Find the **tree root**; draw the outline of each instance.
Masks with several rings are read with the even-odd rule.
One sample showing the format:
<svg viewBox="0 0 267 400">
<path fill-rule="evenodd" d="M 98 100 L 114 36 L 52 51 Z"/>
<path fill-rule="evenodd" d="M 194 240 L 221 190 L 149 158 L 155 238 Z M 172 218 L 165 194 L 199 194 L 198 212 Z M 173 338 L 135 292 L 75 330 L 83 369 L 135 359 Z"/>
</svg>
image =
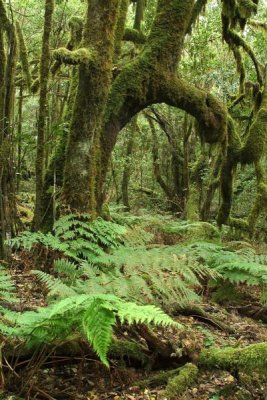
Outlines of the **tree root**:
<svg viewBox="0 0 267 400">
<path fill-rule="evenodd" d="M 189 305 L 184 308 L 180 310 L 179 309 L 179 314 L 181 314 L 191 316 L 196 318 L 225 332 L 231 333 L 235 333 L 235 329 L 227 325 L 219 319 L 215 318 L 205 311 L 199 306 L 195 305 Z"/>
<path fill-rule="evenodd" d="M 149 365 L 150 359 L 148 354 L 148 350 L 143 347 L 143 346 L 136 342 L 127 340 L 113 340 L 113 341 L 110 347 L 109 353 L 111 358 L 119 359 L 123 362 L 127 360 L 132 360 L 133 362 L 137 362 L 143 366 Z"/>
</svg>

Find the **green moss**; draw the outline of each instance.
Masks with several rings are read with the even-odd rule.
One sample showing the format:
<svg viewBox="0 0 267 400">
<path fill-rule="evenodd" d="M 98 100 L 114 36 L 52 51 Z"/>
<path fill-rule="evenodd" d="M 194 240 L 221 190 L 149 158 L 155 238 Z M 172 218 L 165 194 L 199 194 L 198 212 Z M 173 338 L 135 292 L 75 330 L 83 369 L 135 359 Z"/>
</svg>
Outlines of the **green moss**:
<svg viewBox="0 0 267 400">
<path fill-rule="evenodd" d="M 68 23 L 70 28 L 70 39 L 71 45 L 73 48 L 77 46 L 81 41 L 82 39 L 83 25 L 84 19 L 77 16 L 72 16 L 74 17 L 71 17 Z"/>
<path fill-rule="evenodd" d="M 128 41 L 130 41 L 137 44 L 144 44 L 146 40 L 146 36 L 141 32 L 135 29 L 126 28 L 124 32 L 123 39 L 123 40 Z"/>
<path fill-rule="evenodd" d="M 4 44 L 4 33 L 2 28 L 0 26 L 0 115 L 3 115 L 4 113 L 4 100 L 5 86 L 4 88 L 5 78 L 6 60 L 6 56 Z"/>
<path fill-rule="evenodd" d="M 79 212 L 91 212 L 95 216 L 97 207 L 97 197 L 99 181 L 99 176 L 101 168 L 100 159 L 101 152 L 100 145 L 100 138 L 103 127 L 103 117 L 112 77 L 112 72 L 115 30 L 118 13 L 119 0 L 109 0 L 103 8 L 103 2 L 90 2 L 89 0 L 85 19 L 81 46 L 88 50 L 93 49 L 94 58 L 89 65 L 83 63 L 79 65 L 77 90 L 70 129 L 70 134 L 66 152 L 62 201 L 71 209 Z"/>
<path fill-rule="evenodd" d="M 245 86 L 246 72 L 244 63 L 243 59 L 242 54 L 239 48 L 235 46 L 234 45 L 232 49 L 236 62 L 237 68 L 237 72 L 238 72 L 240 76 L 239 83 L 239 95 L 243 94 L 245 90 Z"/>
<path fill-rule="evenodd" d="M 200 365 L 202 365 L 208 368 L 218 368 L 233 371 L 237 370 L 250 371 L 259 371 L 263 373 L 267 373 L 267 342 L 254 344 L 243 348 L 212 348 L 207 350 L 203 350 L 200 355 L 199 361 Z"/>
<path fill-rule="evenodd" d="M 20 218 L 23 224 L 27 224 L 29 226 L 33 219 L 33 213 L 31 209 L 27 207 L 22 205 L 18 205 L 17 207 L 19 215 Z"/>
<path fill-rule="evenodd" d="M 136 386 L 138 386 L 142 388 L 153 387 L 154 387 L 167 384 L 169 379 L 177 376 L 182 368 L 178 368 L 176 369 L 175 369 L 164 371 L 157 372 L 145 379 L 135 382 Z"/>
<path fill-rule="evenodd" d="M 243 230 L 247 230 L 248 228 L 248 221 L 246 219 L 240 218 L 235 218 L 231 217 L 229 220 L 229 224 L 231 227 Z"/>
<path fill-rule="evenodd" d="M 241 160 L 242 164 L 248 164 L 259 161 L 265 153 L 266 149 L 267 137 L 267 110 L 263 109 L 260 109 L 256 118 L 249 131 L 248 137 L 245 145 L 242 151 Z"/>
<path fill-rule="evenodd" d="M 36 199 L 34 219 L 36 229 L 39 229 L 43 216 L 42 211 L 42 201 L 45 166 L 45 139 L 47 119 L 47 106 L 48 86 L 50 62 L 51 61 L 50 52 L 50 37 L 52 30 L 54 6 L 54 0 L 46 0 L 45 5 L 45 12 L 43 32 L 42 43 L 42 48 L 40 66 L 40 85 L 39 108 L 39 112 L 37 126 L 37 146 L 35 167 L 36 175 Z"/>
<path fill-rule="evenodd" d="M 149 91 L 152 97 L 159 85 L 159 76 L 161 76 L 165 66 L 175 70 L 181 55 L 182 48 L 181 43 L 183 39 L 189 22 L 190 14 L 193 4 L 193 0 L 186 0 L 182 2 L 176 0 L 172 0 L 167 3 L 163 0 L 159 0 L 158 6 L 155 20 L 149 36 L 138 58 L 124 67 L 122 71 L 113 83 L 109 99 L 106 115 L 106 120 L 113 116 L 118 116 L 121 111 L 126 101 L 130 103 L 134 100 L 135 104 L 145 102 Z"/>
<path fill-rule="evenodd" d="M 238 0 L 238 10 L 241 17 L 246 19 L 251 17 L 252 16 L 257 13 L 257 4 L 251 0 Z"/>
<path fill-rule="evenodd" d="M 0 0 L 0 21 L 3 29 L 9 31 L 11 28 L 11 23 L 7 15 L 6 9 L 4 4 L 3 0 Z"/>
<path fill-rule="evenodd" d="M 198 221 L 199 219 L 199 191 L 195 185 L 191 185 L 189 189 L 189 193 L 188 198 L 186 205 L 186 218 L 190 221 Z"/>
<path fill-rule="evenodd" d="M 111 345 L 110 348 L 109 353 L 111 357 L 118 358 L 122 360 L 125 359 L 130 359 L 139 361 L 142 364 L 146 364 L 148 361 L 148 357 L 144 352 L 142 348 L 138 343 L 130 341 L 124 340 L 114 340 Z"/>
<path fill-rule="evenodd" d="M 251 59 L 254 65 L 256 71 L 258 82 L 262 85 L 263 82 L 262 77 L 260 66 L 254 53 L 252 49 L 249 45 L 238 33 L 233 30 L 229 29 L 227 33 L 227 42 L 232 45 L 234 45 L 238 47 L 242 47 Z"/>
<path fill-rule="evenodd" d="M 256 164 L 255 162 L 255 167 L 257 182 L 257 195 L 255 201 L 248 218 L 248 224 L 251 237 L 252 235 L 253 237 L 254 233 L 257 221 L 261 213 L 264 212 L 266 215 L 267 209 L 267 192 L 266 175 L 264 169 L 261 164 L 258 162 Z"/>
<path fill-rule="evenodd" d="M 239 136 L 235 128 L 234 122 L 232 118 L 228 115 L 227 122 L 227 131 L 228 141 L 226 144 L 226 148 L 220 174 L 221 193 L 222 201 L 217 218 L 217 222 L 219 226 L 228 223 L 232 204 L 233 183 L 234 171 L 239 160 L 241 148 L 241 141 Z"/>
<path fill-rule="evenodd" d="M 229 151 L 229 156 L 232 158 L 237 158 L 239 155 L 242 145 L 242 143 L 239 135 L 235 127 L 235 124 L 233 119 L 229 116 L 228 115 L 227 122 L 228 139 Z"/>
<path fill-rule="evenodd" d="M 189 386 L 193 384 L 196 379 L 198 373 L 198 369 L 196 365 L 189 363 L 180 369 L 180 370 L 178 375 L 174 377 L 169 379 L 168 383 L 165 390 L 166 397 L 169 399 L 177 399 L 177 396 L 181 395 Z"/>
<path fill-rule="evenodd" d="M 119 13 L 116 24 L 115 36 L 114 51 L 114 61 L 115 63 L 118 59 L 120 55 L 121 51 L 121 45 L 124 33 L 127 15 L 129 4 L 129 0 L 120 0 L 119 11 Z"/>
<path fill-rule="evenodd" d="M 21 29 L 20 25 L 17 21 L 16 26 L 17 34 L 18 38 L 19 50 L 19 55 L 22 68 L 26 83 L 27 86 L 29 90 L 31 90 L 32 80 L 29 64 L 28 58 L 28 54 L 26 46 L 24 39 L 23 33 Z"/>
<path fill-rule="evenodd" d="M 94 60 L 96 56 L 94 51 L 86 48 L 80 48 L 76 50 L 71 51 L 66 48 L 59 48 L 53 51 L 53 58 L 63 63 L 74 65 L 81 64 L 87 64 L 87 65 Z"/>
</svg>

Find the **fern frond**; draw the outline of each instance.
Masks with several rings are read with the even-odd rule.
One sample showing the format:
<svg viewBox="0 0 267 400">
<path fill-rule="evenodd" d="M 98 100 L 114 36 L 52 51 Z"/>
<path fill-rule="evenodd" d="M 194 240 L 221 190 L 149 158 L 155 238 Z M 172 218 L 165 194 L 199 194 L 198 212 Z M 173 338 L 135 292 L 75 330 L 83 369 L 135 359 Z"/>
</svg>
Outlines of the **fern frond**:
<svg viewBox="0 0 267 400">
<path fill-rule="evenodd" d="M 92 345 L 100 359 L 104 364 L 104 365 L 109 366 L 107 356 L 110 344 L 111 344 L 113 327 L 116 322 L 116 318 L 114 312 L 107 307 L 102 299 L 95 298 L 92 302 L 85 314 L 83 318 L 83 329 L 86 336 L 89 341 Z"/>
<path fill-rule="evenodd" d="M 180 329 L 182 326 L 174 321 L 162 311 L 154 306 L 141 306 L 130 302 L 126 302 L 115 296 L 111 295 L 83 295 L 70 296 L 44 308 L 40 308 L 37 312 L 28 311 L 18 315 L 12 321 L 14 326 L 10 333 L 13 336 L 17 336 L 26 338 L 29 345 L 35 345 L 39 343 L 50 343 L 59 339 L 62 340 L 75 332 L 85 335 L 100 358 L 103 363 L 108 366 L 107 354 L 112 338 L 112 333 L 117 317 L 121 323 L 126 322 L 130 324 L 137 323 L 151 323 L 164 326 L 173 326 Z"/>
<path fill-rule="evenodd" d="M 61 279 L 58 279 L 49 274 L 46 273 L 42 271 L 37 270 L 33 270 L 32 273 L 36 275 L 39 280 L 46 286 L 49 291 L 49 296 L 57 295 L 60 297 L 72 296 L 76 294 L 75 290 L 74 290 L 69 286 L 63 283 Z"/>
<path fill-rule="evenodd" d="M 14 284 L 10 276 L 9 276 L 6 268 L 0 264 L 0 300 L 9 303 L 14 303 L 18 302 L 18 298 L 17 298 L 15 293 L 16 289 Z"/>
</svg>

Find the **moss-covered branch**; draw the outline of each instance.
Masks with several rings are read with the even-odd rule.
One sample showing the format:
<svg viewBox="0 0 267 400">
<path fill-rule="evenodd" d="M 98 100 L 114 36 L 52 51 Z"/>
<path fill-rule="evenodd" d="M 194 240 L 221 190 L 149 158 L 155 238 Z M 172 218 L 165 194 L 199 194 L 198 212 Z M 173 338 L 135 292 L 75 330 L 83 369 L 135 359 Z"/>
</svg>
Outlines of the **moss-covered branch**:
<svg viewBox="0 0 267 400">
<path fill-rule="evenodd" d="M 172 76 L 168 75 L 163 85 L 165 84 L 164 93 L 162 96 L 167 104 L 177 107 L 184 110 L 196 118 L 198 122 L 200 135 L 205 142 L 212 143 L 222 142 L 226 139 L 227 131 L 227 111 L 224 104 L 211 95 L 174 75 Z"/>
<path fill-rule="evenodd" d="M 25 78 L 26 84 L 29 90 L 30 91 L 32 83 L 32 79 L 30 69 L 27 50 L 23 34 L 20 24 L 17 21 L 16 26 L 18 39 L 20 60 L 23 72 Z"/>
<path fill-rule="evenodd" d="M 129 0 L 120 0 L 119 11 L 118 17 L 117 19 L 115 32 L 114 53 L 114 61 L 116 62 L 120 55 L 121 51 L 121 45 L 124 34 L 127 15 L 129 4 Z"/>
<path fill-rule="evenodd" d="M 254 52 L 252 49 L 243 38 L 234 31 L 232 30 L 227 31 L 231 41 L 232 42 L 236 45 L 236 46 L 241 47 L 245 50 L 244 51 L 248 54 L 252 61 L 254 65 L 257 76 L 258 81 L 261 85 L 263 82 L 262 75 L 261 71 L 262 67 L 258 61 Z"/>
<path fill-rule="evenodd" d="M 68 23 L 70 30 L 70 38 L 67 44 L 66 45 L 66 49 L 71 51 L 79 46 L 80 43 L 82 38 L 83 26 L 83 19 L 79 17 L 74 16 L 72 17 L 71 17 Z M 59 58 L 60 59 L 56 59 L 56 60 L 51 67 L 50 71 L 54 76 L 56 73 L 59 69 L 63 61 Z"/>
<path fill-rule="evenodd" d="M 223 0 L 222 15 L 221 14 L 222 22 L 222 34 L 223 38 L 230 48 L 234 53 L 236 59 L 236 48 L 242 48 L 248 55 L 251 59 L 254 65 L 256 72 L 258 81 L 261 86 L 263 81 L 262 76 L 262 67 L 258 61 L 252 49 L 248 44 L 245 39 L 238 34 L 234 28 L 235 28 L 238 22 L 242 29 L 244 27 L 248 18 L 257 12 L 257 4 L 250 0 L 239 0 L 238 4 L 233 0 Z"/>
<path fill-rule="evenodd" d="M 227 370 L 232 371 L 244 370 L 245 371 L 258 371 L 264 374 L 267 372 L 267 342 L 254 344 L 243 348 L 212 348 L 204 350 L 200 353 L 199 364 L 208 368 L 218 368 Z"/>
<path fill-rule="evenodd" d="M 144 44 L 146 40 L 146 36 L 141 32 L 135 29 L 126 28 L 124 32 L 123 39 L 125 41 L 130 41 L 137 44 Z"/>
<path fill-rule="evenodd" d="M 189 363 L 188 363 L 180 369 L 179 374 L 169 379 L 166 388 L 164 392 L 164 394 L 169 400 L 173 399 L 177 399 L 177 396 L 181 395 L 188 387 L 194 383 L 197 377 L 198 373 L 198 369 L 196 365 Z"/>
<path fill-rule="evenodd" d="M 266 35 L 267 33 L 267 23 L 266 23 L 262 21 L 254 20 L 250 20 L 249 23 L 249 25 L 257 28 L 264 32 Z"/>
<path fill-rule="evenodd" d="M 73 65 L 84 64 L 88 64 L 95 59 L 96 56 L 94 51 L 86 48 L 80 48 L 76 50 L 71 51 L 66 48 L 59 48 L 53 51 L 53 58 L 58 61 L 62 63 Z"/>
<path fill-rule="evenodd" d="M 7 31 L 11 31 L 9 30 L 12 28 L 12 24 L 9 19 L 7 15 L 6 9 L 4 4 L 3 0 L 0 0 L 0 22 L 2 26 L 3 29 Z"/>
<path fill-rule="evenodd" d="M 191 18 L 187 31 L 187 33 L 191 33 L 193 27 L 198 19 L 199 16 L 203 10 L 204 10 L 207 3 L 207 0 L 197 0 L 194 6 Z"/>
</svg>

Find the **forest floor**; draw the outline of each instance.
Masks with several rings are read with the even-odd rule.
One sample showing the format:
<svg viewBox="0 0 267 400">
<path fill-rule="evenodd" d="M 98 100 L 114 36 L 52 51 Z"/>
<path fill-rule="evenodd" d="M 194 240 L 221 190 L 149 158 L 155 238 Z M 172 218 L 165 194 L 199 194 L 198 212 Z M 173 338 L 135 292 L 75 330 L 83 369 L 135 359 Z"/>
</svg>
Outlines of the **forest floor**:
<svg viewBox="0 0 267 400">
<path fill-rule="evenodd" d="M 130 357 L 118 358 L 111 358 L 111 366 L 109 370 L 92 356 L 92 352 L 84 347 L 81 355 L 56 354 L 51 351 L 51 356 L 40 362 L 41 358 L 23 358 L 16 367 L 25 381 L 23 397 L 1 397 L 5 399 L 79 399 L 83 400 L 104 399 L 116 400 L 125 399 L 131 400 L 146 399 L 150 400 L 165 399 L 163 391 L 165 385 L 159 384 L 149 385 L 141 381 L 152 377 L 159 372 L 176 368 L 194 359 L 194 355 L 204 348 L 215 346 L 222 347 L 227 346 L 242 347 L 248 345 L 267 341 L 267 325 L 257 319 L 257 311 L 252 319 L 241 314 L 239 308 L 230 304 L 222 306 L 210 301 L 208 293 L 203 296 L 205 303 L 201 306 L 210 317 L 206 319 L 197 315 L 186 316 L 178 315 L 174 318 L 186 327 L 183 331 L 175 330 L 171 328 L 152 329 L 160 343 L 171 344 L 177 351 L 173 358 L 159 358 L 158 362 L 153 364 L 153 370 Z M 257 376 L 252 374 L 241 376 L 235 376 L 228 372 L 214 369 L 210 371 L 201 369 L 194 384 L 190 385 L 181 396 L 174 397 L 183 400 L 195 399 L 200 400 L 231 400 L 267 399 L 267 378 L 259 381 Z M 13 256 L 11 271 L 22 303 L 16 306 L 22 310 L 33 309 L 46 304 L 45 297 L 45 291 L 40 290 L 40 284 L 30 271 L 33 267 L 34 258 L 29 257 L 28 253 Z M 127 328 L 122 326 L 118 329 L 117 336 L 131 340 L 135 339 Z M 231 333 L 211 322 L 213 318 L 223 322 L 225 326 L 230 328 Z M 254 306 L 247 303 L 241 310 L 245 310 Z M 154 358 L 153 353 L 149 353 L 147 358 Z M 12 393 L 12 382 L 9 382 L 9 388 Z M 139 341 L 145 342 L 144 338 L 139 337 Z"/>
</svg>

